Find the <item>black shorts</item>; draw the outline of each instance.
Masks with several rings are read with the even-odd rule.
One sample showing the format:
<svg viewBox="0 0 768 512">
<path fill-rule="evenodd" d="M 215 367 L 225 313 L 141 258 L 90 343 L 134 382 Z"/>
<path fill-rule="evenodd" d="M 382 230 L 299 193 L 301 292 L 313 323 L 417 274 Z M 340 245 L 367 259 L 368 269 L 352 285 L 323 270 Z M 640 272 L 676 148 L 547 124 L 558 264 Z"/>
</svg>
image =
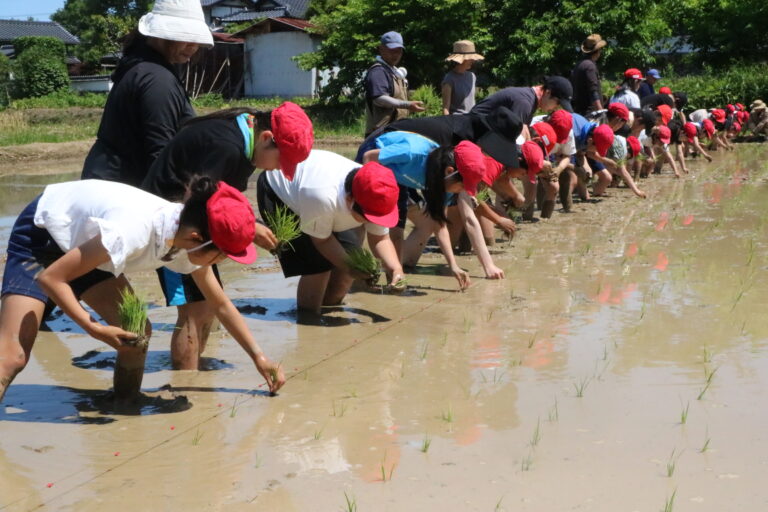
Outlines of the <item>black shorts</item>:
<svg viewBox="0 0 768 512">
<path fill-rule="evenodd" d="M 285 277 L 318 274 L 332 270 L 335 266 L 330 262 L 318 251 L 309 235 L 302 233 L 299 237 L 293 240 L 281 250 L 277 256 Z M 284 208 L 288 208 L 270 186 L 266 179 L 266 170 L 259 175 L 257 182 L 257 200 L 260 216 L 264 219 L 268 218 L 266 214 L 273 215 L 278 206 Z M 356 229 L 333 233 L 334 237 L 338 240 L 346 251 L 362 246 Z"/>
</svg>

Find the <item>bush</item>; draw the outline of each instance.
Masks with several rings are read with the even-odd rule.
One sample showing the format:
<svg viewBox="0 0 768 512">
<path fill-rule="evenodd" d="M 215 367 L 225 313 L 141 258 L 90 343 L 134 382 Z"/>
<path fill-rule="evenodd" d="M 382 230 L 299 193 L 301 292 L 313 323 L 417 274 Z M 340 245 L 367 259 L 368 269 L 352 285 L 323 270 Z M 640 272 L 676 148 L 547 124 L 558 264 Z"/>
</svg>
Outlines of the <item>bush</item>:
<svg viewBox="0 0 768 512">
<path fill-rule="evenodd" d="M 21 110 L 39 108 L 67 108 L 71 107 L 94 108 L 103 108 L 106 102 L 107 95 L 102 93 L 80 93 L 67 89 L 57 91 L 43 96 L 13 100 L 11 103 L 12 108 Z"/>
<path fill-rule="evenodd" d="M 70 82 L 66 67 L 63 59 L 51 55 L 42 47 L 33 47 L 25 50 L 14 62 L 14 71 L 16 82 L 16 97 L 37 97 L 46 95 L 69 87 Z"/>
<path fill-rule="evenodd" d="M 9 104 L 10 100 L 11 84 L 10 77 L 12 70 L 12 63 L 5 55 L 0 53 L 0 107 L 3 108 Z"/>
<path fill-rule="evenodd" d="M 56 57 L 63 60 L 66 56 L 66 49 L 64 43 L 60 40 L 54 37 L 22 36 L 14 40 L 13 43 L 15 54 L 18 57 L 26 51 L 34 48 L 39 49 L 52 57 Z"/>
</svg>

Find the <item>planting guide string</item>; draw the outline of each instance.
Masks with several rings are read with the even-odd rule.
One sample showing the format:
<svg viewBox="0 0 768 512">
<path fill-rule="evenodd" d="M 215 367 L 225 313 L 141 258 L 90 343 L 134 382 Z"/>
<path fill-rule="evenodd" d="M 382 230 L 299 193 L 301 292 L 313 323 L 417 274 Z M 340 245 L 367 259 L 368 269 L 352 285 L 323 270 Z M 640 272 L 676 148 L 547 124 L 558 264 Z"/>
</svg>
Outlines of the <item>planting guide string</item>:
<svg viewBox="0 0 768 512">
<path fill-rule="evenodd" d="M 118 463 L 94 475 L 90 478 L 58 494 L 30 509 L 35 510 L 41 509 L 51 502 L 76 490 L 96 480 L 102 476 L 119 468 L 186 434 L 194 429 L 198 429 L 205 424 L 227 412 L 227 408 L 222 408 L 218 412 L 193 424 L 185 430 L 181 430 L 169 437 L 145 449 L 130 457 L 123 459 Z M 361 338 L 353 340 L 352 344 L 334 353 L 324 357 L 300 371 L 296 372 L 286 377 L 286 383 L 301 374 L 317 367 L 333 358 L 343 354 L 371 339 L 404 322 L 440 303 L 444 302 L 445 297 L 440 297 L 416 311 L 391 322 L 390 325 L 380 327 L 374 332 Z M 253 392 L 239 402 L 242 405 L 256 396 Z M 27 498 L 21 498 L 0 508 L 1 511 Z M 57 482 L 62 482 L 81 472 L 82 470 L 66 476 Z M 239 395 L 234 401 L 240 400 Z M 476 283 L 473 288 L 480 286 Z M 257 387 L 262 388 L 264 383 Z M 54 484 L 58 481 L 50 481 Z"/>
</svg>

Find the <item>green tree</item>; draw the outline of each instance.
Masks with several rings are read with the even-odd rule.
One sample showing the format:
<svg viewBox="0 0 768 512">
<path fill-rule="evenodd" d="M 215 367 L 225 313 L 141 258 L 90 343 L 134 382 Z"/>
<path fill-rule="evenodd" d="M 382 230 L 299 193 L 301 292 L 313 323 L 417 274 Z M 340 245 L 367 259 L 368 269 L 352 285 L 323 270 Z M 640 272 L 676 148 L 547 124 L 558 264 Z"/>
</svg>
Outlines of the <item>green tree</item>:
<svg viewBox="0 0 768 512">
<path fill-rule="evenodd" d="M 56 45 L 51 43 L 50 38 L 42 38 L 30 37 L 23 40 L 21 46 L 22 50 L 13 63 L 13 71 L 15 79 L 15 95 L 22 97 L 36 97 L 45 95 L 68 87 L 70 83 L 62 50 Z M 55 41 L 63 46 L 60 42 Z"/>
</svg>

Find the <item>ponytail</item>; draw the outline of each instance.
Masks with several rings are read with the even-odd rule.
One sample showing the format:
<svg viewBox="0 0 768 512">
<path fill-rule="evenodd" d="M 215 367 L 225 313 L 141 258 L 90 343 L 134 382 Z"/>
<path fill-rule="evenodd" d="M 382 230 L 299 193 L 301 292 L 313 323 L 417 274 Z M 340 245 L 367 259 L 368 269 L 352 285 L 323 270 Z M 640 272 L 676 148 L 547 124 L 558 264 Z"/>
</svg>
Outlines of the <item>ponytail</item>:
<svg viewBox="0 0 768 512">
<path fill-rule="evenodd" d="M 208 225 L 207 202 L 218 189 L 218 183 L 211 178 L 206 176 L 193 176 L 190 181 L 187 194 L 188 198 L 185 202 L 179 220 L 179 225 L 181 226 L 194 228 L 203 238 L 203 242 L 210 240 L 210 234 Z"/>
<path fill-rule="evenodd" d="M 456 167 L 453 147 L 442 146 L 433 150 L 428 156 L 426 164 L 426 172 L 424 194 L 426 204 L 424 211 L 429 217 L 442 225 L 446 224 L 448 220 L 445 214 L 445 198 L 446 194 L 445 183 L 445 169 L 448 167 Z"/>
<path fill-rule="evenodd" d="M 272 111 L 262 111 L 246 107 L 233 107 L 231 108 L 215 111 L 206 115 L 191 118 L 187 120 L 181 125 L 181 129 L 191 126 L 204 121 L 216 119 L 221 119 L 225 120 L 234 119 L 241 114 L 246 113 L 254 116 L 255 120 L 255 128 L 256 133 L 267 130 L 272 131 L 271 120 Z"/>
</svg>

